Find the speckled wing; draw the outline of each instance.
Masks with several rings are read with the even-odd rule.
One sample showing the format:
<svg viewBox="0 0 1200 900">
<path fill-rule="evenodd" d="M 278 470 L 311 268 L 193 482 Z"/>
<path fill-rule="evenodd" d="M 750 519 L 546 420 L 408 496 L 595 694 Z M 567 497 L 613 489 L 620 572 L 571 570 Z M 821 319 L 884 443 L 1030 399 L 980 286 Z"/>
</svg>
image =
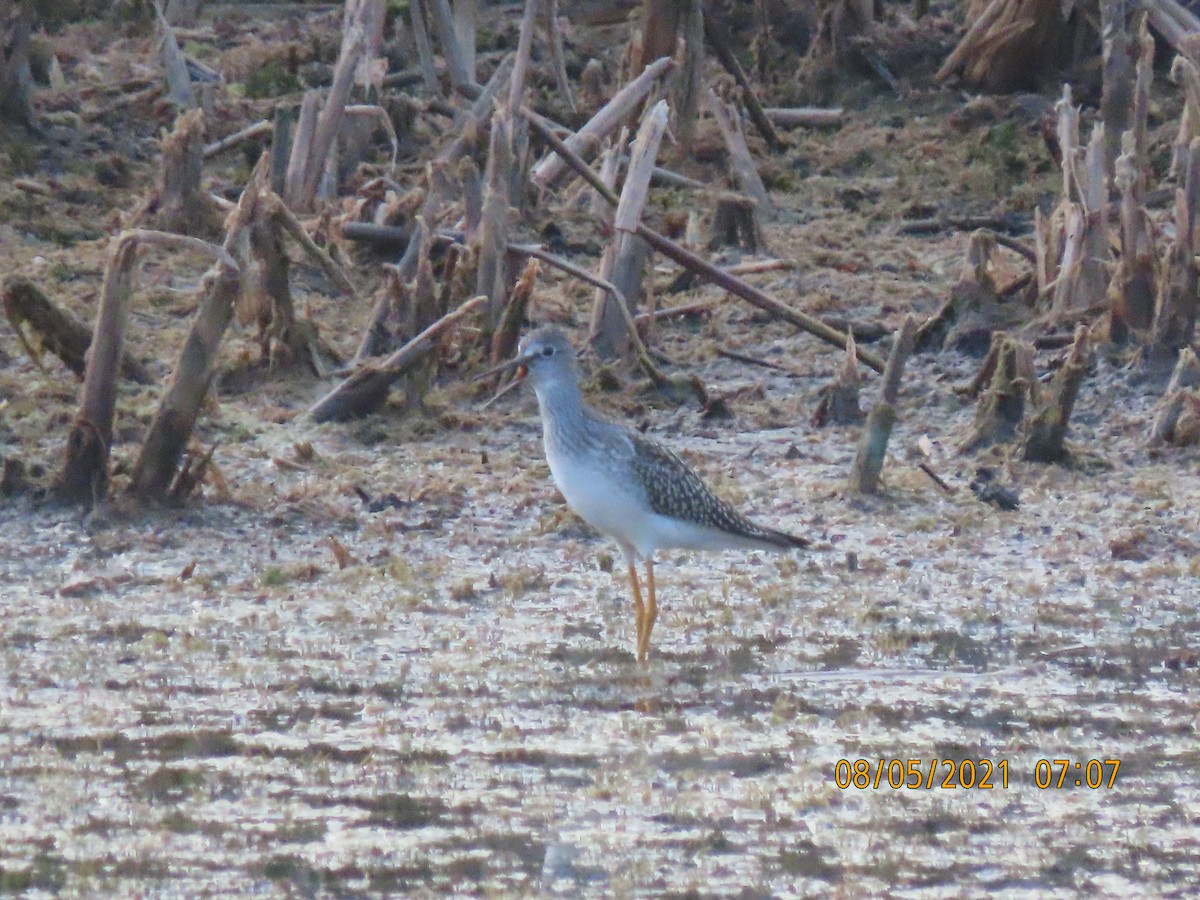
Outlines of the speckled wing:
<svg viewBox="0 0 1200 900">
<path fill-rule="evenodd" d="M 673 453 L 648 439 L 636 434 L 626 433 L 633 446 L 631 464 L 634 472 L 644 488 L 649 505 L 655 513 L 723 531 L 731 534 L 783 548 L 802 548 L 808 546 L 809 540 L 779 531 L 758 526 L 741 515 L 727 502 L 714 495 L 697 473 Z"/>
</svg>

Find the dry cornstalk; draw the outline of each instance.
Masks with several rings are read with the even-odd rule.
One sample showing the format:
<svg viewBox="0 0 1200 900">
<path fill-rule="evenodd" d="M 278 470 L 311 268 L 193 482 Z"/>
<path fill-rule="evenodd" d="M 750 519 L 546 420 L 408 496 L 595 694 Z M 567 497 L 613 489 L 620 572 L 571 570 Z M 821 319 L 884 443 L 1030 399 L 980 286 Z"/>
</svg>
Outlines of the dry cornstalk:
<svg viewBox="0 0 1200 900">
<path fill-rule="evenodd" d="M 528 304 L 534 290 L 540 266 L 538 259 L 530 256 L 508 299 L 491 342 L 491 359 L 495 365 L 514 356 L 518 346 L 521 327 L 526 315 Z"/>
<path fill-rule="evenodd" d="M 703 0 L 683 0 L 682 20 L 680 24 L 680 33 L 682 40 L 682 57 L 681 68 L 672 90 L 673 104 L 676 110 L 676 132 L 684 152 L 691 156 L 693 147 L 698 116 L 704 54 L 704 22 L 705 16 Z"/>
<path fill-rule="evenodd" d="M 898 418 L 898 394 L 904 367 L 913 350 L 918 325 L 914 316 L 908 315 L 897 332 L 884 372 L 879 397 L 868 416 L 850 476 L 850 484 L 853 489 L 865 494 L 873 494 L 877 490 L 891 433 Z"/>
<path fill-rule="evenodd" d="M 447 0 L 425 0 L 434 31 L 437 35 L 446 62 L 447 72 L 453 85 L 457 88 L 465 88 L 474 84 L 474 79 L 470 73 L 470 66 L 463 48 L 460 44 L 456 33 L 454 17 Z"/>
<path fill-rule="evenodd" d="M 56 492 L 63 501 L 74 503 L 97 503 L 106 495 L 108 483 L 108 462 L 111 448 L 116 402 L 116 381 L 122 356 L 132 290 L 133 271 L 139 245 L 149 244 L 208 251 L 217 257 L 223 266 L 237 266 L 230 253 L 198 240 L 174 234 L 131 229 L 118 235 L 113 242 L 105 272 L 95 326 L 88 354 L 79 411 L 68 437 L 63 468 L 56 482 Z"/>
<path fill-rule="evenodd" d="M 1150 22 L 1176 52 L 1189 58 L 1194 61 L 1200 60 L 1200 18 L 1176 0 L 1147 0 L 1144 5 Z"/>
<path fill-rule="evenodd" d="M 762 244 L 760 227 L 756 215 L 757 204 L 750 198 L 738 194 L 726 193 L 717 197 L 710 229 L 710 236 L 706 246 L 711 250 L 732 246 L 739 247 L 746 252 L 752 254 L 758 253 Z"/>
<path fill-rule="evenodd" d="M 645 244 L 636 234 L 648 193 L 650 180 L 658 150 L 667 127 L 669 112 L 667 101 L 659 100 L 644 116 L 632 149 L 630 166 L 614 217 L 614 238 L 601 263 L 601 276 L 614 284 L 631 315 L 640 295 L 644 269 L 648 254 Z M 599 291 L 595 300 L 591 332 L 591 343 L 599 358 L 606 359 L 622 355 L 629 346 L 624 316 L 610 306 L 620 301 L 608 291 Z"/>
<path fill-rule="evenodd" d="M 1135 58 L 1135 47 L 1128 30 L 1126 21 L 1127 9 L 1123 3 L 1107 2 L 1100 4 L 1103 46 L 1103 83 L 1100 111 L 1106 134 L 1105 170 L 1110 180 L 1114 174 L 1115 161 L 1120 153 L 1123 134 L 1133 127 L 1134 95 L 1136 89 Z"/>
<path fill-rule="evenodd" d="M 203 157 L 207 159 L 225 152 L 242 143 L 264 136 L 272 134 L 274 126 L 270 121 L 262 120 L 239 130 L 217 141 L 207 144 L 203 149 Z"/>
<path fill-rule="evenodd" d="M 1094 127 L 1086 152 L 1080 192 L 1084 213 L 1084 233 L 1078 283 L 1071 306 L 1075 308 L 1095 306 L 1106 298 L 1109 280 L 1111 249 L 1108 218 L 1108 192 L 1104 166 L 1105 131 L 1103 123 L 1097 122 Z"/>
<path fill-rule="evenodd" d="M 615 130 L 621 123 L 649 93 L 656 81 L 671 70 L 675 64 L 671 58 L 665 57 L 650 63 L 640 75 L 625 86 L 578 131 L 566 139 L 565 145 L 577 154 L 582 153 L 590 142 L 598 142 Z M 552 151 L 540 160 L 533 168 L 530 180 L 539 190 L 546 190 L 566 165 L 562 156 Z"/>
<path fill-rule="evenodd" d="M 177 41 L 174 29 L 164 16 L 161 7 L 155 5 L 160 46 L 159 50 L 166 77 L 169 97 L 179 110 L 192 109 L 196 104 L 187 63 Z"/>
<path fill-rule="evenodd" d="M 232 318 L 242 287 L 243 272 L 233 258 L 244 245 L 267 179 L 268 157 L 264 152 L 255 168 L 230 219 L 217 262 L 201 280 L 200 303 L 173 370 L 169 384 L 145 438 L 131 476 L 130 493 L 144 500 L 162 502 L 170 497 L 182 457 L 213 376 L 217 349 Z"/>
<path fill-rule="evenodd" d="M 1079 24 L 1071 18 L 1074 8 L 1053 0 L 973 0 L 967 12 L 968 29 L 937 73 L 937 80 L 945 80 L 959 73 L 966 84 L 990 91 L 1008 91 L 1028 85 L 1049 66 L 1072 54 L 1073 31 Z"/>
<path fill-rule="evenodd" d="M 1184 99 L 1184 108 L 1180 117 L 1179 129 L 1173 147 L 1171 169 L 1171 174 L 1177 177 L 1185 170 L 1189 148 L 1193 139 L 1200 136 L 1200 68 L 1191 60 L 1182 55 L 1176 57 L 1172 65 L 1171 78 L 1182 86 Z"/>
<path fill-rule="evenodd" d="M 427 91 L 435 98 L 442 97 L 441 90 L 423 5 L 419 0 L 413 0 L 409 4 L 410 19 L 414 41 L 417 51 L 419 69 Z"/>
<path fill-rule="evenodd" d="M 1200 385 L 1200 361 L 1191 347 L 1185 347 L 1180 353 L 1151 429 L 1150 440 L 1151 445 L 1166 443 L 1184 444 L 1193 443 L 1200 437 L 1200 431 L 1196 427 L 1200 422 L 1200 393 L 1196 390 Z M 1182 418 L 1184 427 L 1179 427 Z"/>
<path fill-rule="evenodd" d="M 291 158 L 283 196 L 289 207 L 300 212 L 311 209 L 322 175 L 330 165 L 331 156 L 361 60 L 368 49 L 368 39 L 381 0 L 368 0 L 352 8 L 348 6 L 342 41 L 331 84 L 323 105 L 317 110 L 319 94 L 307 92 L 302 102 L 300 118 L 293 141 Z"/>
<path fill-rule="evenodd" d="M 1014 326 L 1025 317 L 1026 311 L 1017 304 L 1006 303 L 997 286 L 992 271 L 998 243 L 994 233 L 981 229 L 971 233 L 959 280 L 952 286 L 948 298 L 939 311 L 922 324 L 916 338 L 916 348 L 919 353 L 941 348 L 953 348 L 966 353 L 982 353 L 996 331 Z"/>
<path fill-rule="evenodd" d="M 113 240 L 107 264 L 88 358 L 80 407 L 67 440 L 64 464 L 55 486 L 57 495 L 66 502 L 96 504 L 105 496 L 108 484 L 108 467 L 116 399 L 116 379 L 128 318 L 128 307 L 132 292 L 132 277 L 138 241 L 126 233 Z"/>
<path fill-rule="evenodd" d="M 476 55 L 478 0 L 455 0 L 453 9 L 454 29 L 455 36 L 463 56 L 468 81 L 472 82 L 476 81 Z"/>
<path fill-rule="evenodd" d="M 850 331 L 843 366 L 832 382 L 822 387 L 818 393 L 819 401 L 812 419 L 813 424 L 818 427 L 823 427 L 829 424 L 844 425 L 857 424 L 863 421 L 864 416 L 859 403 L 859 397 L 862 379 L 857 363 L 857 346 Z"/>
</svg>

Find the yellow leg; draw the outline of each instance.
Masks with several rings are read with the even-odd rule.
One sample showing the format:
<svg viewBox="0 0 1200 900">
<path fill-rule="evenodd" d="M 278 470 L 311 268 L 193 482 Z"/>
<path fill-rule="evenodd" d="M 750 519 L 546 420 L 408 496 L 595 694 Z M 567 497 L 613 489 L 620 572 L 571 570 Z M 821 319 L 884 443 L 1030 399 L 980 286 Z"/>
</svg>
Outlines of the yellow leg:
<svg viewBox="0 0 1200 900">
<path fill-rule="evenodd" d="M 642 596 L 635 563 L 631 559 L 628 564 L 628 572 L 636 610 L 637 652 L 638 663 L 645 661 L 644 654 L 642 649 L 645 611 L 645 607 Z"/>
<path fill-rule="evenodd" d="M 652 632 L 657 616 L 656 589 L 654 575 L 653 563 L 652 559 L 646 559 L 646 574 L 648 594 L 645 613 L 643 619 L 644 624 L 640 640 L 639 651 L 639 657 L 643 662 L 647 656 Z"/>
</svg>

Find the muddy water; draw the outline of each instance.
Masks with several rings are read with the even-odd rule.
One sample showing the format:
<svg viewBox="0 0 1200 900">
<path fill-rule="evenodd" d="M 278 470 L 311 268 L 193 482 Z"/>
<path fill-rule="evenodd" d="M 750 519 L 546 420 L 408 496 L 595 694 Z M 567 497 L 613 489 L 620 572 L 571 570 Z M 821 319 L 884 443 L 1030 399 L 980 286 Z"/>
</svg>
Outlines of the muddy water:
<svg viewBox="0 0 1200 900">
<path fill-rule="evenodd" d="M 1200 759 L 1196 731 L 1200 677 L 1193 664 L 1200 584 L 1195 549 L 1200 480 L 1180 457 L 1147 462 L 1126 438 L 1152 399 L 1131 390 L 1124 414 L 1102 414 L 1096 391 L 1081 403 L 1077 439 L 1107 453 L 1104 475 L 1013 465 L 1023 507 L 1008 514 L 976 502 L 964 488 L 974 465 L 946 450 L 936 464 L 959 490 L 945 497 L 912 467 L 917 428 L 900 428 L 884 499 L 847 501 L 838 488 L 854 451 L 850 434 L 772 425 L 773 412 L 746 410 L 742 423 L 699 423 L 692 414 L 651 410 L 646 416 L 730 495 L 768 521 L 815 535 L 818 549 L 805 556 L 667 554 L 658 567 L 663 610 L 650 665 L 632 663 L 633 617 L 610 547 L 565 512 L 540 460 L 529 398 L 497 411 L 484 428 L 368 445 L 354 428 L 249 425 L 226 407 L 211 428 L 245 436 L 220 452 L 232 500 L 211 496 L 183 513 L 131 519 L 114 510 L 86 518 L 15 503 L 1 510 L 0 888 L 80 895 L 348 895 L 419 892 L 854 896 L 891 890 L 897 896 L 1186 894 L 1200 879 Z M 945 410 L 944 435 L 970 422 L 938 372 L 921 364 L 907 412 Z M 920 789 L 892 789 L 890 760 L 919 760 Z M 1141 559 L 1113 559 L 1113 536 L 1145 530 Z M 1120 760 L 1114 783 L 1088 789 L 1088 760 Z M 991 789 L 961 787 L 963 759 L 992 768 Z M 1038 788 L 1042 760 L 1068 759 L 1063 787 Z M 860 758 L 870 765 L 867 788 L 839 787 L 837 776 Z M 301 435 L 313 440 L 314 459 L 286 466 Z M 948 785 L 946 767 L 926 784 L 933 760 L 958 762 Z M 715 368 L 705 377 L 734 384 L 743 373 Z M 330 538 L 351 554 L 339 569 Z"/>
</svg>

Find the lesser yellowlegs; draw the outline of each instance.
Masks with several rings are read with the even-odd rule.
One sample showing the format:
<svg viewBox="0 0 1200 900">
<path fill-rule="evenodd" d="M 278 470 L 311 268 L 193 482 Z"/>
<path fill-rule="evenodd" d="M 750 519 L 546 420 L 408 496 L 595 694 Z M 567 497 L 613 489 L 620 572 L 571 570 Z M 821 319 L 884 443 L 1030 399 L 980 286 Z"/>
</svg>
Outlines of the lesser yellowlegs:
<svg viewBox="0 0 1200 900">
<path fill-rule="evenodd" d="M 543 327 L 529 334 L 521 344 L 517 357 L 492 371 L 516 370 L 517 381 L 528 380 L 536 394 L 542 419 L 544 451 L 554 480 L 573 512 L 616 542 L 626 561 L 637 617 L 637 660 L 645 662 L 657 613 L 653 560 L 656 551 L 664 549 L 720 550 L 733 548 L 779 550 L 807 547 L 807 539 L 754 524 L 710 491 L 697 473 L 670 451 L 642 435 L 600 418 L 583 400 L 573 349 L 567 336 L 555 327 Z M 647 595 L 644 600 L 635 563 L 645 561 Z"/>
</svg>

